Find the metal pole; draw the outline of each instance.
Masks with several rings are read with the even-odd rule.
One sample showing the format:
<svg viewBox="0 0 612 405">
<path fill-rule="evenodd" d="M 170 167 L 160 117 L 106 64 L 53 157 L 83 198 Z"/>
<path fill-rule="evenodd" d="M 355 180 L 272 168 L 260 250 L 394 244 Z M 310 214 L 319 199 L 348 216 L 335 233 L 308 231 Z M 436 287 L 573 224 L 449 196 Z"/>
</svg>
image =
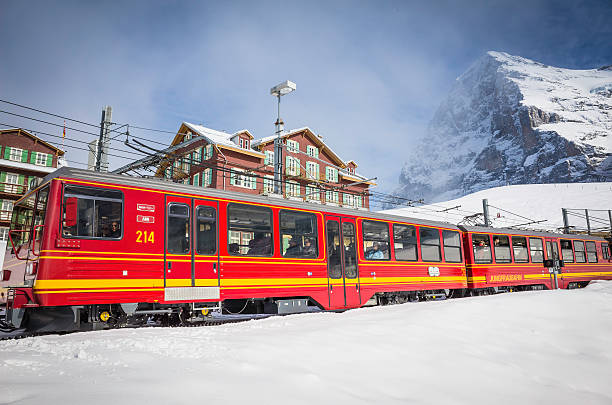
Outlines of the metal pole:
<svg viewBox="0 0 612 405">
<path fill-rule="evenodd" d="M 485 223 L 485 227 L 489 227 L 490 226 L 489 215 L 488 203 L 488 199 L 484 199 L 482 200 L 483 204 L 483 214 Z"/>
<path fill-rule="evenodd" d="M 105 113 L 107 112 L 103 108 L 100 126 L 100 133 L 98 142 L 97 146 L 97 150 L 95 166 L 95 171 L 101 171 L 101 165 L 102 149 L 103 141 L 105 130 Z"/>
<path fill-rule="evenodd" d="M 608 210 L 610 226 L 610 236 L 612 239 L 612 210 Z"/>
<path fill-rule="evenodd" d="M 588 209 L 585 209 L 585 216 L 586 220 L 587 228 L 588 235 L 591 235 L 591 229 L 589 217 L 588 213 Z"/>
<path fill-rule="evenodd" d="M 281 96 L 280 94 L 276 97 L 278 98 L 277 119 L 275 125 L 276 134 L 276 138 L 274 142 L 274 194 L 282 194 L 282 189 L 281 185 L 282 177 L 282 144 L 281 135 L 283 127 L 283 124 L 280 117 L 280 104 Z"/>
<path fill-rule="evenodd" d="M 563 208 L 562 209 L 562 214 L 564 226 L 564 232 L 565 234 L 569 234 L 569 224 L 567 212 L 567 209 Z"/>
</svg>

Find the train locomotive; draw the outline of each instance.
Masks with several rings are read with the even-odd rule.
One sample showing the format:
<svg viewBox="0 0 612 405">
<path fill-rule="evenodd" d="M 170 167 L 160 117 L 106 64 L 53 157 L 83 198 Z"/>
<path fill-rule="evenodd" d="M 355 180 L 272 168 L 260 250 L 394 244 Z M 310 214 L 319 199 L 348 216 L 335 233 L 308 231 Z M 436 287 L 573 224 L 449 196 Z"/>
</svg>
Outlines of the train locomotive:
<svg viewBox="0 0 612 405">
<path fill-rule="evenodd" d="M 572 235 L 477 227 L 464 227 L 443 223 L 266 196 L 255 196 L 179 184 L 159 179 L 143 179 L 63 167 L 47 177 L 15 204 L 0 285 L 6 287 L 4 329 L 22 328 L 36 333 L 98 329 L 152 323 L 172 325 L 202 322 L 213 312 L 262 314 L 291 313 L 319 310 L 342 310 L 359 307 L 511 291 L 582 287 L 596 279 L 612 279 L 612 261 L 607 240 L 590 235 Z"/>
</svg>

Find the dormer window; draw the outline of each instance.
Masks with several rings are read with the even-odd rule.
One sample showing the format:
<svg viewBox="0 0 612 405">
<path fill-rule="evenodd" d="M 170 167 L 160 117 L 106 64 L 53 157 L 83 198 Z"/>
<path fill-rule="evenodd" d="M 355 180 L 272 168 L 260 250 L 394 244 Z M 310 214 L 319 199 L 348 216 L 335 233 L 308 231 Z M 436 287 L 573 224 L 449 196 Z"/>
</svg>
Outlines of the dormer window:
<svg viewBox="0 0 612 405">
<path fill-rule="evenodd" d="M 348 172 L 352 174 L 354 174 L 354 168 L 350 167 L 348 167 Z"/>
<path fill-rule="evenodd" d="M 244 139 L 240 138 L 239 137 L 239 142 L 240 148 L 244 148 Z"/>
</svg>

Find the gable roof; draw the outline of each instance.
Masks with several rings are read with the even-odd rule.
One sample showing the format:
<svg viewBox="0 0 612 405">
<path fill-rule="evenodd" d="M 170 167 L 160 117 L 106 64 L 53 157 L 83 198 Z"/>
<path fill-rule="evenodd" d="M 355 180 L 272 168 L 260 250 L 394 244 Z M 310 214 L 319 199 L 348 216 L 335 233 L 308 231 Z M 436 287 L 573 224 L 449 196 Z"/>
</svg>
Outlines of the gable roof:
<svg viewBox="0 0 612 405">
<path fill-rule="evenodd" d="M 208 143 L 216 145 L 216 146 L 235 151 L 260 157 L 265 157 L 265 155 L 258 150 L 241 148 L 230 139 L 239 133 L 246 132 L 250 135 L 251 134 L 244 130 L 234 134 L 230 134 L 187 122 L 183 122 L 178 132 L 172 142 L 171 146 L 177 145 L 183 142 L 185 135 L 188 130 L 205 139 Z"/>
<path fill-rule="evenodd" d="M 342 168 L 346 167 L 344 160 L 340 158 L 338 154 L 334 152 L 332 148 L 330 147 L 308 127 L 303 127 L 286 132 L 280 135 L 283 139 L 303 133 L 309 137 L 319 148 L 321 152 L 326 151 L 335 165 Z M 276 134 L 253 141 L 251 146 L 260 148 L 272 142 L 277 138 Z"/>
<path fill-rule="evenodd" d="M 36 136 L 25 130 L 20 128 L 11 128 L 5 129 L 0 130 L 0 134 L 6 133 L 17 132 L 20 134 L 24 134 L 37 142 L 42 144 L 53 150 L 57 156 L 63 156 L 65 152 L 49 143 Z"/>
</svg>

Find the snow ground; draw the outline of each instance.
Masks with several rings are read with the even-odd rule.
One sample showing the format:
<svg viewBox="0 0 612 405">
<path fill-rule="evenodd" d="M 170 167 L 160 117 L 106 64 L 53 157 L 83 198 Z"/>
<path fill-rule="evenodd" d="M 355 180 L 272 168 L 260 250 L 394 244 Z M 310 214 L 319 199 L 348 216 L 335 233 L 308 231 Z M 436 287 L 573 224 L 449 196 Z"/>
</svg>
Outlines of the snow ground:
<svg viewBox="0 0 612 405">
<path fill-rule="evenodd" d="M 21 404 L 61 404 L 68 403 L 107 404 L 232 404 L 236 403 L 343 404 L 369 403 L 392 404 L 515 404 L 519 403 L 558 404 L 562 403 L 595 404 L 612 404 L 612 281 L 594 283 L 582 290 L 529 292 L 353 310 L 343 313 L 314 313 L 271 318 L 238 324 L 197 328 L 168 328 L 103 331 L 0 342 L 0 403 Z"/>
<path fill-rule="evenodd" d="M 410 217 L 442 221 L 457 224 L 466 216 L 483 211 L 482 200 L 487 199 L 490 206 L 489 212 L 493 227 L 506 227 L 523 224 L 530 221 L 500 210 L 494 207 L 531 219 L 545 222 L 524 226 L 522 228 L 554 230 L 563 226 L 562 208 L 572 209 L 572 214 L 568 217 L 570 225 L 582 229 L 586 229 L 586 221 L 583 215 L 585 209 L 593 210 L 589 212 L 592 229 L 609 227 L 609 217 L 606 211 L 612 209 L 612 182 L 594 183 L 525 184 L 497 187 L 479 191 L 456 199 L 433 204 L 414 207 L 406 207 L 380 211 L 385 213 Z M 445 211 L 445 209 L 460 206 L 461 207 Z M 604 210 L 599 212 L 594 210 Z"/>
</svg>

